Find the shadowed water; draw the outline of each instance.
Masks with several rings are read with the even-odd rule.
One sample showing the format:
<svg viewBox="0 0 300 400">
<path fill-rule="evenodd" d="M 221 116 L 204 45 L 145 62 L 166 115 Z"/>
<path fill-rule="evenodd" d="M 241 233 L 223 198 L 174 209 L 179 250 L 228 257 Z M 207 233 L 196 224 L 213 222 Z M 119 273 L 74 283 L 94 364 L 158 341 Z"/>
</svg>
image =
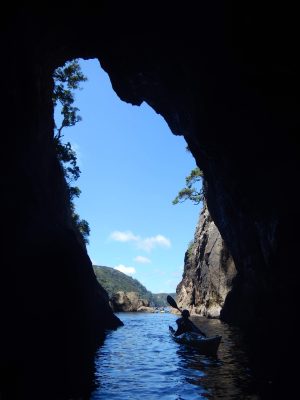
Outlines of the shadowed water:
<svg viewBox="0 0 300 400">
<path fill-rule="evenodd" d="M 209 320 L 202 318 L 198 318 L 204 331 L 209 335 L 221 334 L 222 339 L 217 356 L 213 357 L 201 355 L 196 351 L 174 342 L 169 333 L 168 329 L 169 325 L 175 326 L 176 315 L 165 313 L 150 314 L 142 313 L 119 313 L 118 317 L 124 322 L 124 326 L 115 331 L 108 333 L 106 340 L 97 353 L 96 362 L 96 388 L 90 398 L 91 400 L 108 399 L 182 400 L 207 399 L 259 399 L 254 390 L 254 384 L 245 354 L 242 349 L 238 332 L 218 320 Z"/>
</svg>

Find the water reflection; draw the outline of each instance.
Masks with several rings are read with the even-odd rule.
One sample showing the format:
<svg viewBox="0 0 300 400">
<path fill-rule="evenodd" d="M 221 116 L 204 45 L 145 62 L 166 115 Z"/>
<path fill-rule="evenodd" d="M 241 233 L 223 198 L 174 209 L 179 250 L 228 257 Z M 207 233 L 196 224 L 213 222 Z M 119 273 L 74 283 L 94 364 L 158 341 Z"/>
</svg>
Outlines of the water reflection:
<svg viewBox="0 0 300 400">
<path fill-rule="evenodd" d="M 249 400 L 260 399 L 255 390 L 255 383 L 249 367 L 249 363 L 243 349 L 243 345 L 239 331 L 217 320 L 211 320 L 201 319 L 201 326 L 209 335 L 222 334 L 222 341 L 216 357 L 200 355 L 197 351 L 174 342 L 168 332 L 168 325 L 174 325 L 176 316 L 172 314 L 139 314 L 129 313 L 118 315 L 125 325 L 116 331 L 109 333 L 103 346 L 99 349 L 96 359 L 96 381 L 99 386 L 91 396 L 91 400 L 106 399 L 148 399 L 173 400 L 177 399 L 192 400 L 202 398 L 218 400 L 219 399 L 242 399 Z"/>
<path fill-rule="evenodd" d="M 230 326 L 218 320 L 208 320 L 202 319 L 202 324 L 206 325 L 206 328 L 209 335 L 216 334 L 222 335 L 222 339 L 217 356 L 216 358 L 199 356 L 198 359 L 202 364 L 205 373 L 201 381 L 202 385 L 208 390 L 210 394 L 209 398 L 216 399 L 249 399 L 253 400 L 259 398 L 256 387 L 255 381 L 249 366 L 249 361 L 244 350 L 245 347 L 240 333 L 238 329 Z"/>
</svg>

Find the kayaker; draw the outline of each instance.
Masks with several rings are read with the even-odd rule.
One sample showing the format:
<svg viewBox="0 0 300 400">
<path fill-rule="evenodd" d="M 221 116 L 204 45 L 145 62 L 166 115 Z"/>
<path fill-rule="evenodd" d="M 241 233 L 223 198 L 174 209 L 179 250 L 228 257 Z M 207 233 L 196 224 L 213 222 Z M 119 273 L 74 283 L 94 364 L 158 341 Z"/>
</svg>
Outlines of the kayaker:
<svg viewBox="0 0 300 400">
<path fill-rule="evenodd" d="M 178 336 L 186 332 L 194 332 L 206 337 L 206 334 L 203 332 L 189 319 L 190 315 L 189 311 L 185 309 L 181 312 L 182 317 L 176 320 L 176 322 L 178 327 L 175 333 L 175 336 Z"/>
</svg>

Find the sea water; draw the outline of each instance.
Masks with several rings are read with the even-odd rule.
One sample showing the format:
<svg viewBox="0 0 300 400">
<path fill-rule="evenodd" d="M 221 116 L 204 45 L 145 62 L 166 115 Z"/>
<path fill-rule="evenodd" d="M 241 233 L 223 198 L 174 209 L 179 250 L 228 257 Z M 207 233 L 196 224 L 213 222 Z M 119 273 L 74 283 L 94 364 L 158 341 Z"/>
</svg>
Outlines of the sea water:
<svg viewBox="0 0 300 400">
<path fill-rule="evenodd" d="M 209 336 L 216 335 L 222 335 L 222 339 L 217 356 L 209 356 L 201 355 L 195 350 L 174 342 L 169 333 L 169 325 L 176 327 L 175 321 L 178 316 L 170 313 L 117 313 L 118 317 L 123 321 L 124 326 L 108 333 L 104 343 L 99 349 L 96 356 L 95 381 L 96 386 L 90 398 L 91 400 L 108 399 L 116 400 L 131 399 L 154 400 L 158 399 L 163 400 L 226 399 L 260 399 L 255 392 L 255 386 L 247 358 L 242 346 L 240 336 L 237 330 L 218 320 L 211 320 L 199 317 L 200 326 Z"/>
</svg>

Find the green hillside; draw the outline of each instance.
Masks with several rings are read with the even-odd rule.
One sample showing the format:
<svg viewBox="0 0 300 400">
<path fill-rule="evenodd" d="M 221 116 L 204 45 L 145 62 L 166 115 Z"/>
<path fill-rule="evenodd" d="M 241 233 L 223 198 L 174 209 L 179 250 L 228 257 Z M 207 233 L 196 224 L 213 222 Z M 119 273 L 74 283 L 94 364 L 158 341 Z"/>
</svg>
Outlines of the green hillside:
<svg viewBox="0 0 300 400">
<path fill-rule="evenodd" d="M 142 298 L 152 301 L 152 293 L 145 288 L 140 282 L 117 270 L 109 267 L 101 266 L 93 266 L 93 267 L 98 281 L 104 288 L 108 293 L 110 298 L 114 293 L 119 291 L 130 292 L 138 292 Z"/>
<path fill-rule="evenodd" d="M 158 293 L 156 294 L 152 294 L 152 300 L 156 307 L 165 307 L 169 306 L 166 299 L 168 295 L 171 295 L 176 301 L 176 293 Z"/>
<path fill-rule="evenodd" d="M 130 292 L 135 292 L 139 293 L 141 298 L 149 300 L 152 306 L 159 307 L 164 307 L 168 306 L 166 299 L 168 294 L 164 293 L 154 294 L 149 291 L 137 280 L 115 269 L 110 267 L 92 265 L 98 281 L 108 293 L 109 297 L 112 297 L 113 294 L 119 291 Z M 176 294 L 172 292 L 171 296 L 176 300 Z"/>
</svg>

